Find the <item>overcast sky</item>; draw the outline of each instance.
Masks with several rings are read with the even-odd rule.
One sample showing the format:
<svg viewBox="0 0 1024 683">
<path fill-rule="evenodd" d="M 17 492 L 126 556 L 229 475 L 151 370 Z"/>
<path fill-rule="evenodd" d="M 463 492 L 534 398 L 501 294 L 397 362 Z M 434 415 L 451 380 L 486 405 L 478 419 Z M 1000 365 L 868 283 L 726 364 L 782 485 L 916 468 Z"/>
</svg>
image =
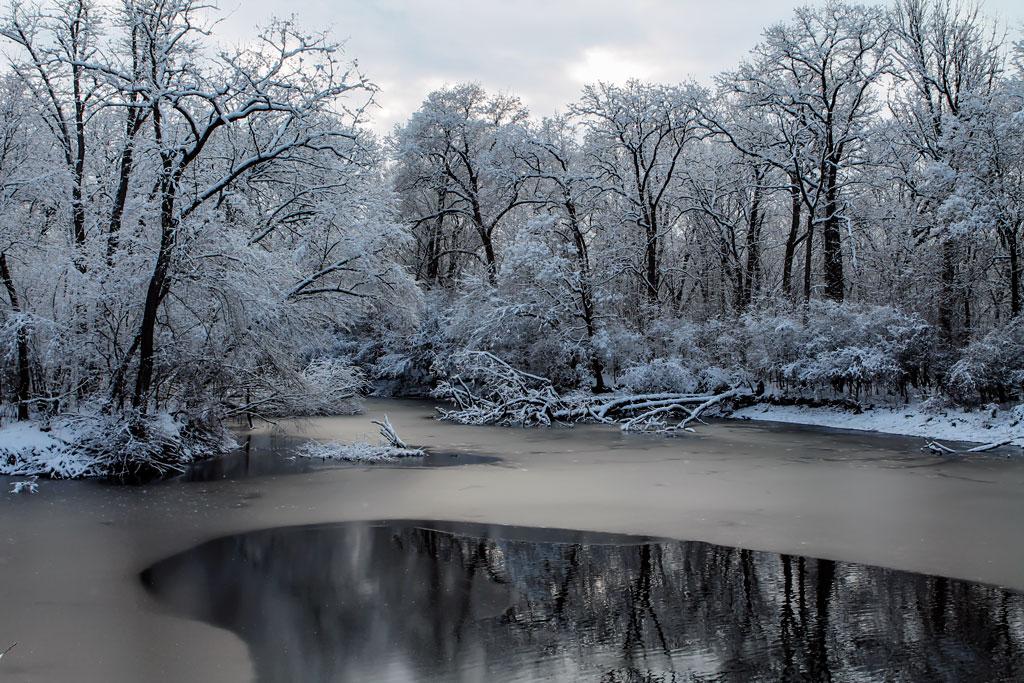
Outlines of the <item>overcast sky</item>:
<svg viewBox="0 0 1024 683">
<path fill-rule="evenodd" d="M 799 0 L 291 0 L 221 0 L 220 7 L 228 15 L 219 33 L 227 39 L 242 39 L 267 18 L 293 13 L 304 28 L 329 30 L 338 40 L 347 40 L 348 52 L 359 60 L 361 67 L 382 89 L 373 127 L 386 132 L 416 109 L 429 91 L 443 85 L 477 80 L 488 89 L 518 94 L 536 115 L 546 115 L 562 109 L 577 96 L 582 85 L 596 80 L 619 81 L 632 77 L 673 82 L 692 77 L 705 82 L 718 71 L 734 67 L 758 40 L 763 27 L 787 18 Z M 1016 38 L 1024 21 L 1023 0 L 987 0 L 984 10 L 1010 27 Z"/>
</svg>

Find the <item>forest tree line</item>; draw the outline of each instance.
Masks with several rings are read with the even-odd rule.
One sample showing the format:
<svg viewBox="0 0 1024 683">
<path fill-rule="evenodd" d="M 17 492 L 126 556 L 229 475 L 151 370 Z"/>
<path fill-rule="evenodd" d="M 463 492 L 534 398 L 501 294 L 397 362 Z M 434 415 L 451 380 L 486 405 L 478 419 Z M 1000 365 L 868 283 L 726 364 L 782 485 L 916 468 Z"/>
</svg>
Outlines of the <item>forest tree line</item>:
<svg viewBox="0 0 1024 683">
<path fill-rule="evenodd" d="M 416 242 L 406 262 L 433 302 L 451 345 L 487 349 L 516 366 L 550 377 L 561 387 L 700 390 L 748 381 L 858 395 L 865 390 L 907 395 L 912 388 L 942 389 L 959 401 L 1008 400 L 1024 382 L 1021 312 L 1024 211 L 1024 90 L 1022 45 L 976 7 L 948 0 L 900 0 L 887 7 L 827 2 L 799 9 L 789 19 L 770 28 L 736 68 L 717 75 L 712 84 L 595 83 L 558 115 L 538 120 L 514 95 L 489 93 L 474 83 L 434 91 L 391 141 L 399 209 Z"/>
<path fill-rule="evenodd" d="M 707 83 L 594 83 L 557 116 L 533 117 L 519 98 L 467 83 L 432 91 L 409 120 L 384 137 L 369 131 L 377 88 L 327 35 L 305 32 L 293 21 L 271 21 L 246 47 L 222 48 L 215 37 L 215 13 L 195 0 L 55 0 L 44 5 L 10 4 L 0 29 L 8 60 L 0 79 L 0 401 L 15 420 L 87 412 L 138 426 L 166 414 L 186 424 L 218 423 L 226 418 L 338 412 L 372 380 L 380 391 L 423 392 L 474 349 L 549 379 L 560 390 L 707 390 L 746 383 L 854 395 L 927 389 L 966 403 L 1013 399 L 1024 384 L 1021 239 L 1024 233 L 1024 50 L 1011 34 L 973 7 L 948 0 L 899 0 L 885 7 L 828 2 L 801 9 L 766 32 L 740 64 Z"/>
</svg>

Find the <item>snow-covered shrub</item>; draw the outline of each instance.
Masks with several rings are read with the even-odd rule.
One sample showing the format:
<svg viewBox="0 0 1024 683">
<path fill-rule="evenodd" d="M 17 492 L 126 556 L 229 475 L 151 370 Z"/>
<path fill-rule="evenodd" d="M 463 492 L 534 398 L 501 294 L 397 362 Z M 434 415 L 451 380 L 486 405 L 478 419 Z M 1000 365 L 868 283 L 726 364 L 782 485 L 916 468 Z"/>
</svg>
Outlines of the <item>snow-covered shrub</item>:
<svg viewBox="0 0 1024 683">
<path fill-rule="evenodd" d="M 801 346 L 804 341 L 805 327 L 797 312 L 760 311 L 746 314 L 738 320 L 741 327 L 740 334 L 745 353 L 745 365 L 752 375 L 762 381 L 775 382 L 782 380 L 781 369 L 786 365 L 799 357 Z"/>
<path fill-rule="evenodd" d="M 784 380 L 802 386 L 822 386 L 858 395 L 863 391 L 882 390 L 904 393 L 908 383 L 915 385 L 926 371 L 931 347 L 931 327 L 917 315 L 882 306 L 870 306 L 814 302 L 803 326 L 800 342 L 792 350 L 796 355 L 788 360 L 779 357 L 778 373 Z"/>
<path fill-rule="evenodd" d="M 181 472 L 191 463 L 228 450 L 235 445 L 220 423 L 207 423 L 165 413 L 126 420 L 121 413 L 105 414 L 97 409 L 76 413 L 59 415 L 46 425 L 36 422 L 22 422 L 10 424 L 0 429 L 0 474 L 60 478 L 102 477 L 128 481 L 142 481 Z"/>
<path fill-rule="evenodd" d="M 482 287 L 459 298 L 450 309 L 447 330 L 447 353 L 458 353 L 461 349 L 488 351 L 513 366 L 529 373 L 547 377 L 556 386 L 562 389 L 577 388 L 589 380 L 582 349 L 575 339 L 569 337 L 566 323 L 557 310 L 538 301 L 512 298 L 501 292 Z"/>
<path fill-rule="evenodd" d="M 1007 401 L 1024 395 L 1024 320 L 1018 316 L 1006 324 L 991 331 L 982 338 L 974 341 L 964 348 L 960 357 L 947 372 L 944 381 L 944 387 L 949 394 L 962 402 L 975 403 L 993 400 Z"/>
<path fill-rule="evenodd" d="M 236 388 L 230 395 L 228 415 L 246 415 L 267 418 L 279 416 L 312 416 L 350 414 L 359 411 L 359 394 L 367 387 L 363 372 L 344 358 L 330 357 L 317 357 L 300 369 L 286 363 L 265 366 L 258 372 L 252 372 L 234 380 Z"/>
<path fill-rule="evenodd" d="M 694 393 L 699 390 L 699 380 L 691 368 L 686 366 L 680 358 L 657 358 L 648 362 L 628 367 L 618 378 L 618 385 L 621 390 L 634 393 L 657 393 L 661 392 Z"/>
<path fill-rule="evenodd" d="M 737 372 L 731 372 L 717 365 L 693 364 L 677 357 L 656 358 L 648 362 L 634 365 L 626 369 L 618 378 L 618 388 L 623 391 L 634 393 L 659 393 L 663 392 L 684 393 L 712 392 L 739 384 L 740 380 Z"/>
<path fill-rule="evenodd" d="M 643 335 L 636 331 L 631 329 L 620 321 L 607 321 L 595 338 L 595 348 L 607 370 L 616 381 L 623 369 L 650 360 L 648 344 Z"/>
</svg>

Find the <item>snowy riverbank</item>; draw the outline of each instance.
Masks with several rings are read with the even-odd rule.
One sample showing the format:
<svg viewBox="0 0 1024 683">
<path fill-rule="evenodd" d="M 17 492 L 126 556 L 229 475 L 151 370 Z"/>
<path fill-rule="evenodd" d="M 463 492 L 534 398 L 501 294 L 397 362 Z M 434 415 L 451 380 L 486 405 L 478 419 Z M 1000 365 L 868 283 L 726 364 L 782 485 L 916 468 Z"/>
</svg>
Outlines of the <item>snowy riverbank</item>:
<svg viewBox="0 0 1024 683">
<path fill-rule="evenodd" d="M 48 421 L 45 426 L 39 421 L 11 422 L 0 427 L 0 475 L 50 477 L 60 479 L 70 479 L 106 477 L 144 479 L 183 472 L 190 463 L 233 448 L 236 444 L 225 430 L 180 422 L 168 414 L 161 413 L 135 425 L 144 429 L 135 430 L 132 423 L 117 416 L 94 412 L 59 416 Z"/>
<path fill-rule="evenodd" d="M 155 460 L 163 468 L 179 471 L 191 461 L 202 458 L 204 449 L 227 450 L 229 443 L 213 444 L 208 437 L 196 440 L 182 437 L 182 427 L 164 415 L 152 443 L 126 443 L 120 458 L 107 448 L 97 454 L 96 443 L 118 436 L 125 437 L 127 430 L 101 430 L 99 425 L 87 420 L 55 420 L 45 432 L 37 422 L 11 423 L 0 427 L 0 475 L 76 478 L 103 477 L 137 467 L 143 462 L 153 467 Z M 921 437 L 929 440 L 986 444 L 1009 442 L 1024 449 L 1024 404 L 1009 410 L 978 409 L 971 411 L 955 408 L 928 411 L 919 404 L 899 407 L 872 407 L 858 413 L 840 408 L 757 404 L 733 411 L 729 419 L 765 421 Z M 389 461 L 396 457 L 421 456 L 422 451 L 404 446 L 356 444 L 318 443 L 314 441 L 297 454 L 311 457 L 366 461 Z M 172 450 L 173 456 L 154 453 L 154 447 Z"/>
<path fill-rule="evenodd" d="M 860 413 L 838 408 L 757 404 L 734 411 L 730 418 L 778 422 L 923 437 L 928 439 L 973 442 L 985 444 L 1012 440 L 1015 445 L 1024 447 L 1024 404 L 1008 410 L 980 410 L 967 411 L 957 408 L 950 408 L 939 411 L 924 410 L 920 405 L 869 408 Z"/>
</svg>

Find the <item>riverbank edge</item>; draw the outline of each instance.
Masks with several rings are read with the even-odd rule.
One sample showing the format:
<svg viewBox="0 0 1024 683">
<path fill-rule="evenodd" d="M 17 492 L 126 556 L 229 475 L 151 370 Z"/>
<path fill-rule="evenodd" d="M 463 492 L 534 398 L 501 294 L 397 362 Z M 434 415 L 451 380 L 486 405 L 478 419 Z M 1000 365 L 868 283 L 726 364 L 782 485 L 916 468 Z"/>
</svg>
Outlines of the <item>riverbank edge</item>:
<svg viewBox="0 0 1024 683">
<path fill-rule="evenodd" d="M 760 402 L 741 407 L 722 417 L 732 420 L 774 422 L 778 423 L 859 431 L 870 433 L 919 437 L 929 440 L 982 444 L 1000 443 L 1024 449 L 1024 404 L 1006 410 L 995 407 L 971 410 L 952 407 L 939 410 L 928 410 L 918 404 L 861 407 L 857 410 L 841 407 L 813 405 L 782 405 L 766 402 Z"/>
</svg>

